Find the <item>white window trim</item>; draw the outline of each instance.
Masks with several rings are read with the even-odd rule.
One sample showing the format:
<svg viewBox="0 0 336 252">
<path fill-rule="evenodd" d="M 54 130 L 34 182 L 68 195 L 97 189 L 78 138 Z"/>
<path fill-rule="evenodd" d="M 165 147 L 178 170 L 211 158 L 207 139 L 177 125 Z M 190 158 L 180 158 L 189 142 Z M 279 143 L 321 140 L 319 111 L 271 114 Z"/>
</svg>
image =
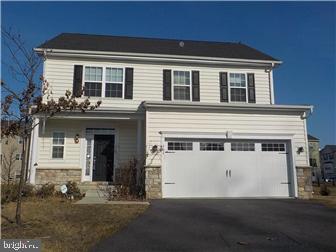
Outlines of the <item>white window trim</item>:
<svg viewBox="0 0 336 252">
<path fill-rule="evenodd" d="M 119 150 L 119 130 L 116 128 L 105 129 L 101 128 L 96 128 L 92 125 L 88 126 L 87 124 L 84 131 L 85 133 L 85 143 L 81 148 L 81 152 L 84 153 L 85 158 L 84 159 L 82 171 L 82 181 L 93 181 L 93 167 L 94 145 L 94 136 L 97 135 L 114 135 L 114 162 L 113 181 L 117 180 L 116 179 L 116 173 L 115 173 L 117 166 L 119 163 L 119 154 L 118 156 Z M 91 139 L 91 146 L 90 167 L 90 175 L 85 175 L 87 160 L 86 161 L 87 148 L 87 141 Z M 95 128 L 92 132 L 87 132 L 87 128 Z"/>
<path fill-rule="evenodd" d="M 102 93 L 102 97 L 104 98 L 119 99 L 124 99 L 125 86 L 126 76 L 126 67 L 108 66 L 104 67 L 103 68 L 103 85 L 104 93 Z M 123 78 L 122 82 L 107 82 L 106 79 L 106 68 L 111 68 L 122 69 L 123 73 Z M 122 96 L 120 97 L 106 97 L 105 95 L 106 87 L 106 83 L 109 83 L 122 84 Z"/>
<path fill-rule="evenodd" d="M 82 80 L 82 87 L 85 87 L 85 82 L 101 83 L 102 85 L 101 94 L 100 98 L 113 99 L 124 99 L 125 88 L 126 72 L 126 67 L 117 66 L 113 66 L 107 65 L 109 66 L 90 65 L 83 65 Z M 107 97 L 105 96 L 106 86 L 106 68 L 113 68 L 122 69 L 123 73 L 123 82 L 121 83 L 120 84 L 122 84 L 122 97 Z M 85 68 L 87 67 L 91 67 L 102 68 L 102 81 L 86 81 L 85 78 Z M 83 97 L 88 98 L 88 96 L 85 96 L 85 91 L 83 94 Z M 107 82 L 110 83 L 117 83 L 119 84 L 119 82 Z M 95 96 L 92 98 L 99 98 L 99 96 Z"/>
<path fill-rule="evenodd" d="M 171 94 L 172 101 L 182 101 L 180 102 L 187 101 L 192 101 L 192 75 L 191 70 L 181 69 L 171 69 L 171 81 L 172 85 Z M 189 95 L 189 100 L 174 99 L 174 87 L 177 86 L 184 87 L 188 87 L 188 85 L 174 84 L 174 72 L 176 71 L 189 72 L 190 81 L 189 86 L 190 90 Z"/>
<path fill-rule="evenodd" d="M 54 131 L 52 132 L 51 141 L 51 159 L 54 160 L 64 160 L 65 158 L 65 151 L 66 139 L 66 135 L 64 131 Z M 63 145 L 59 144 L 53 144 L 53 137 L 54 133 L 63 133 L 64 135 L 64 143 Z M 53 147 L 55 146 L 63 146 L 63 157 L 61 158 L 53 158 Z"/>
<path fill-rule="evenodd" d="M 82 78 L 82 87 L 85 88 L 85 84 L 86 82 L 95 83 L 100 83 L 102 84 L 101 93 L 101 97 L 103 97 L 102 94 L 103 96 L 103 91 L 105 91 L 104 86 L 104 68 L 103 66 L 89 65 L 83 65 Z M 86 67 L 102 68 L 102 80 L 100 81 L 86 81 L 85 76 L 85 71 Z M 83 93 L 84 98 L 85 97 L 89 97 L 90 96 L 85 96 L 85 90 Z M 98 96 L 91 96 L 94 97 L 100 97 Z"/>
<path fill-rule="evenodd" d="M 228 72 L 228 94 L 229 102 L 236 103 L 248 103 L 248 85 L 247 72 L 235 71 L 230 71 L 232 72 Z M 245 102 L 241 101 L 231 101 L 231 91 L 230 78 L 230 74 L 244 74 L 245 76 L 246 85 L 245 88 L 246 96 L 246 100 Z M 234 88 L 238 88 L 243 89 L 243 87 L 232 87 L 234 90 Z"/>
</svg>

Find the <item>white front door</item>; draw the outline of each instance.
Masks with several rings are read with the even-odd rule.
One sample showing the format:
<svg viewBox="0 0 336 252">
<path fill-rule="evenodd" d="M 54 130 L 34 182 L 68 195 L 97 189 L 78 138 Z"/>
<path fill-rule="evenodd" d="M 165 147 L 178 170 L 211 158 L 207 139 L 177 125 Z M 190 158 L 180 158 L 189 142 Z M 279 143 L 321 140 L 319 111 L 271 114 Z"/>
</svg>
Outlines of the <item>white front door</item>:
<svg viewBox="0 0 336 252">
<path fill-rule="evenodd" d="M 180 197 L 286 197 L 290 196 L 291 181 L 288 170 L 288 156 L 285 142 L 237 140 L 233 141 L 201 139 L 168 139 L 165 143 L 164 160 L 164 165 L 162 171 L 162 189 L 163 197 L 171 198 Z"/>
</svg>

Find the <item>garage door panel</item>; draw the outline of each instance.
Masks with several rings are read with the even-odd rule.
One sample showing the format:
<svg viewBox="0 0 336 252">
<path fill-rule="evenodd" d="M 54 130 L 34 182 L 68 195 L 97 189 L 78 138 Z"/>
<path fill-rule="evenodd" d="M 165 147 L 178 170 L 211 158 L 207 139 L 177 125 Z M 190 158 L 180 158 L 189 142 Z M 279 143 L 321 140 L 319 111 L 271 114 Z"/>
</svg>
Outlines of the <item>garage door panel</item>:
<svg viewBox="0 0 336 252">
<path fill-rule="evenodd" d="M 263 174 L 261 186 L 261 191 L 264 192 L 264 196 L 271 196 L 284 197 L 288 196 L 290 191 L 291 181 L 289 174 L 288 167 L 288 154 L 285 149 L 284 151 L 267 151 L 269 152 L 262 151 L 262 153 L 259 157 L 259 161 L 260 165 L 258 165 L 259 171 Z"/>
<path fill-rule="evenodd" d="M 187 141 L 192 143 L 191 147 L 185 144 L 177 145 L 178 150 L 173 150 L 171 142 L 168 150 L 169 141 L 165 143 L 164 164 L 162 172 L 162 187 L 163 197 L 288 197 L 291 190 L 289 171 L 287 148 L 285 142 L 278 142 L 266 141 L 267 144 L 272 143 L 276 145 L 270 145 L 266 148 L 265 143 L 256 141 L 242 140 L 226 141 L 224 146 L 222 143 L 226 140 L 215 140 L 212 145 L 210 140 L 203 139 L 195 139 Z M 186 139 L 181 139 L 181 143 Z"/>
<path fill-rule="evenodd" d="M 225 197 L 227 193 L 227 186 L 224 181 L 225 175 L 225 171 L 223 167 L 223 162 L 224 156 L 219 158 L 214 155 L 205 155 L 199 152 L 196 156 L 195 152 L 191 153 L 184 153 L 178 152 L 172 153 L 165 153 L 165 164 L 167 168 L 164 169 L 163 178 L 164 178 L 163 185 L 163 194 L 169 197 Z"/>
<path fill-rule="evenodd" d="M 257 156 L 255 151 L 239 151 L 235 152 L 231 152 L 228 162 L 230 162 L 230 168 L 231 172 L 230 181 L 230 197 L 256 197 L 260 196 L 260 186 L 256 179 L 256 174 L 258 173 L 257 168 Z"/>
</svg>

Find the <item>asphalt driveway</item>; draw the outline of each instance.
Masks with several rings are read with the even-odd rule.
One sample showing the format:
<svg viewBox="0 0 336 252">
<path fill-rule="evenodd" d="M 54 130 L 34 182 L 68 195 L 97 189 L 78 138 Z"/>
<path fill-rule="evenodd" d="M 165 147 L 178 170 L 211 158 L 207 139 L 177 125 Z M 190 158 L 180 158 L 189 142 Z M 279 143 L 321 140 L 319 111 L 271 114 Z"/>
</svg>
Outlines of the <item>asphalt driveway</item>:
<svg viewBox="0 0 336 252">
<path fill-rule="evenodd" d="M 131 223 L 124 229 L 110 238 L 100 243 L 92 251 L 336 251 L 336 209 L 328 208 L 324 206 L 307 201 L 295 200 L 235 199 L 220 199 L 216 200 L 204 199 L 195 200 L 160 200 L 152 201 L 149 209 L 140 217 Z"/>
</svg>

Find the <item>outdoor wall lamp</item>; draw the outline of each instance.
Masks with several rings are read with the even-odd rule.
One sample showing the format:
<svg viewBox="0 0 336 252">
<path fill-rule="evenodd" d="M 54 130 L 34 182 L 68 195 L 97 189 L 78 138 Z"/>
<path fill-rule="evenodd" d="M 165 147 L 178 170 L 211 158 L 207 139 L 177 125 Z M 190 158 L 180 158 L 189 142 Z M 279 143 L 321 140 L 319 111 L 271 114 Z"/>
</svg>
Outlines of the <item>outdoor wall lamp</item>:
<svg viewBox="0 0 336 252">
<path fill-rule="evenodd" d="M 79 134 L 77 133 L 74 138 L 74 141 L 77 145 L 79 142 Z"/>
<path fill-rule="evenodd" d="M 158 148 L 157 144 L 156 146 L 155 144 L 153 147 L 152 145 L 151 152 L 153 153 L 157 152 Z"/>
<path fill-rule="evenodd" d="M 302 147 L 298 147 L 297 150 L 297 154 L 301 154 L 300 153 L 304 152 L 304 148 Z"/>
</svg>

